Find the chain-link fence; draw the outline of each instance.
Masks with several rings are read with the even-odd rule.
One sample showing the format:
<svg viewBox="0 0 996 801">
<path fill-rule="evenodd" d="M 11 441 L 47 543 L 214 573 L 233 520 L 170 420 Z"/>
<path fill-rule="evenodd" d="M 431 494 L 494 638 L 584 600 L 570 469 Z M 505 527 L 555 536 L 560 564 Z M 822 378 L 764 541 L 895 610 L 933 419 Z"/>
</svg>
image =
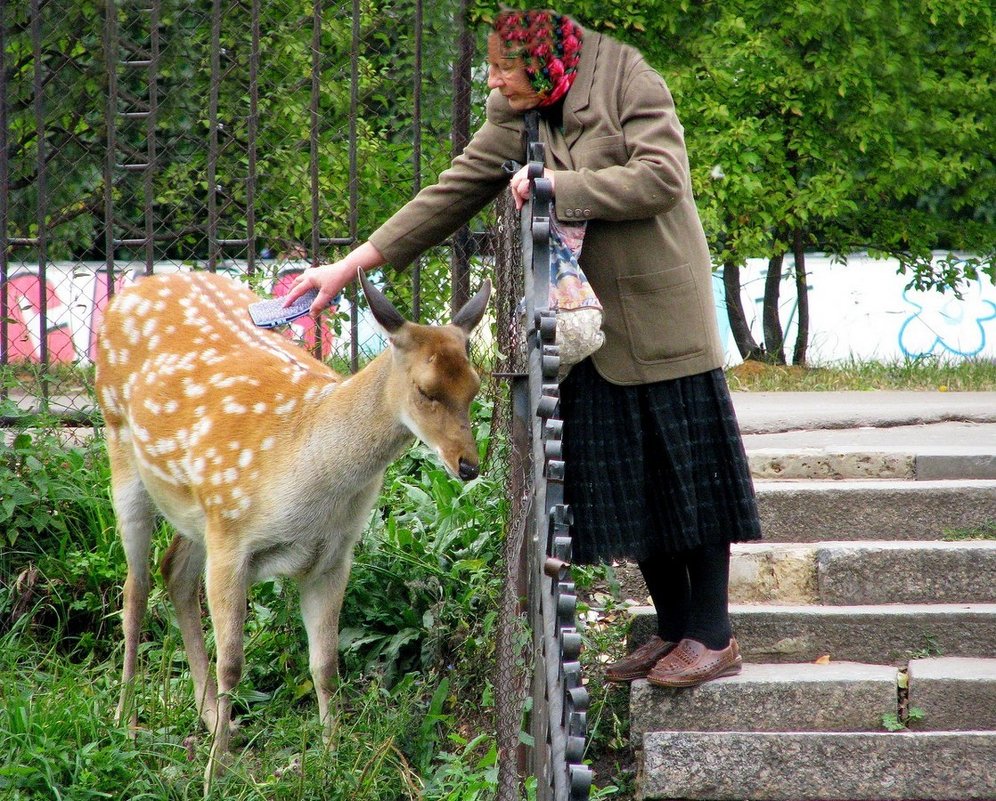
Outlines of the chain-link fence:
<svg viewBox="0 0 996 801">
<path fill-rule="evenodd" d="M 219 270 L 245 277 L 263 294 L 280 294 L 303 267 L 341 256 L 444 167 L 475 125 L 482 84 L 473 80 L 475 41 L 460 0 L 441 0 L 426 15 L 420 0 L 393 2 L 297 0 L 212 0 L 28 0 L 0 4 L 0 362 L 4 398 L 27 408 L 85 414 L 96 329 L 109 296 L 140 274 L 179 269 Z M 467 298 L 480 235 L 465 229 L 448 244 L 425 255 L 412 271 L 382 275 L 400 306 L 418 320 L 445 319 L 448 305 L 459 305 Z M 356 295 L 346 292 L 337 315 L 318 330 L 301 324 L 293 332 L 319 353 L 353 368 L 378 346 L 362 312 L 350 314 Z"/>
</svg>

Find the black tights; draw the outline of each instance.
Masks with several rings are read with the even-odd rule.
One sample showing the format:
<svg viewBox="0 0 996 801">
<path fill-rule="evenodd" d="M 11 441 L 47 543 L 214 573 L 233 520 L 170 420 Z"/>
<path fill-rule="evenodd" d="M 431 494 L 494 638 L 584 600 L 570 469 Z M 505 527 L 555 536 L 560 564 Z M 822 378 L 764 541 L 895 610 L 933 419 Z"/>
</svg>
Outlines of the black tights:
<svg viewBox="0 0 996 801">
<path fill-rule="evenodd" d="M 689 551 L 655 554 L 638 563 L 658 614 L 658 635 L 665 640 L 675 642 L 688 638 L 701 642 L 710 650 L 726 648 L 732 636 L 728 607 L 729 545 L 724 543 L 699 547 Z"/>
</svg>

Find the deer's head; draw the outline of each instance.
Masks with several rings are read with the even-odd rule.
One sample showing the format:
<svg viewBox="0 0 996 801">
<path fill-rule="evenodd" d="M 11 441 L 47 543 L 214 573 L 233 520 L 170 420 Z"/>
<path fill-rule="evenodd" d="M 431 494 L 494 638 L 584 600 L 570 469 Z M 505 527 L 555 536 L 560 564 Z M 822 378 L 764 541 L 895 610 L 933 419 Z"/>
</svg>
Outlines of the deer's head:
<svg viewBox="0 0 996 801">
<path fill-rule="evenodd" d="M 477 447 L 470 425 L 469 407 L 480 386 L 480 380 L 468 357 L 468 336 L 483 317 L 491 290 L 489 280 L 453 317 L 452 324 L 444 326 L 426 326 L 407 321 L 382 293 L 370 283 L 360 269 L 361 284 L 374 318 L 388 336 L 392 350 L 392 391 L 399 408 L 399 417 L 406 427 L 425 444 L 436 452 L 449 472 L 467 482 L 480 474 Z"/>
</svg>

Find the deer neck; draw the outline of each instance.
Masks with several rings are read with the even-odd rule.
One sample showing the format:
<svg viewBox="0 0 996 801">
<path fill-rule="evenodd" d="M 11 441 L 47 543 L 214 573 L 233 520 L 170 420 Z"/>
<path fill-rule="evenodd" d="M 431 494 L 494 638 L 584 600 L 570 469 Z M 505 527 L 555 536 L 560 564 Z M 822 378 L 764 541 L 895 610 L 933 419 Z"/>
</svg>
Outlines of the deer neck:
<svg viewBox="0 0 996 801">
<path fill-rule="evenodd" d="M 393 366 L 393 354 L 388 350 L 379 355 L 361 371 L 347 378 L 320 400 L 310 420 L 300 430 L 309 441 L 309 445 L 302 444 L 302 449 L 324 464 L 339 470 L 346 464 L 353 464 L 352 471 L 360 481 L 359 472 L 378 477 L 389 464 L 409 447 L 414 437 L 401 420 L 398 381 Z"/>
</svg>

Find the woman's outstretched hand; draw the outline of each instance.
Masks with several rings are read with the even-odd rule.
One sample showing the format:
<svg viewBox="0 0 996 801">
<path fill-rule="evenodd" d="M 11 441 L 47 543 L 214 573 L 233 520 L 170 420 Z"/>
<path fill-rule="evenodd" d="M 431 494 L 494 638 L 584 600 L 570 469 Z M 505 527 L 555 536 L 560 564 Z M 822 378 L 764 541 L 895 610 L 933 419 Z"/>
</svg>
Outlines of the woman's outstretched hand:
<svg viewBox="0 0 996 801">
<path fill-rule="evenodd" d="M 292 283 L 290 290 L 284 298 L 284 308 L 289 305 L 302 295 L 312 289 L 318 290 L 318 295 L 311 305 L 309 313 L 311 317 L 317 319 L 322 310 L 327 307 L 349 282 L 356 278 L 358 269 L 368 269 L 382 265 L 384 261 L 383 257 L 373 245 L 367 241 L 343 259 L 336 262 L 304 270 Z"/>
</svg>

